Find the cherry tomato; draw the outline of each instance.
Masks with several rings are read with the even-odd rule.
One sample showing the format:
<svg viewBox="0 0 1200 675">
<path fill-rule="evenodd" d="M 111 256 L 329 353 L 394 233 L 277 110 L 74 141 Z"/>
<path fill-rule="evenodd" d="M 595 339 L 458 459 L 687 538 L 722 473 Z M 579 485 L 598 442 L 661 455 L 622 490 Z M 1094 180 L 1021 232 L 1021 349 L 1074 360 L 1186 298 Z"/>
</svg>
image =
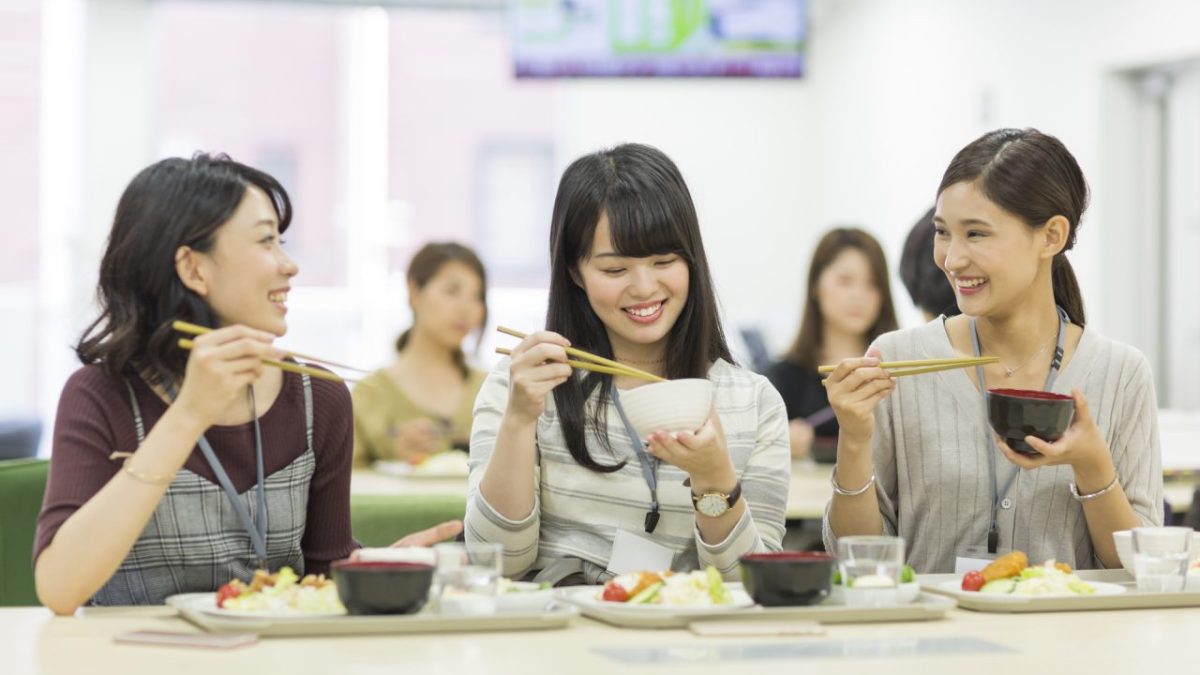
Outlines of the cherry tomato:
<svg viewBox="0 0 1200 675">
<path fill-rule="evenodd" d="M 624 602 L 628 601 L 629 597 L 628 591 L 622 586 L 614 582 L 610 581 L 603 590 L 602 599 L 606 601 L 619 602 Z"/>
<path fill-rule="evenodd" d="M 985 580 L 981 572 L 976 570 L 968 572 L 964 575 L 962 582 L 962 590 L 967 591 L 979 591 L 981 587 L 985 584 Z"/>
<path fill-rule="evenodd" d="M 235 584 L 231 582 L 224 585 L 218 589 L 216 603 L 218 607 L 224 607 L 224 603 L 229 599 L 238 597 L 241 593 L 241 589 Z"/>
</svg>

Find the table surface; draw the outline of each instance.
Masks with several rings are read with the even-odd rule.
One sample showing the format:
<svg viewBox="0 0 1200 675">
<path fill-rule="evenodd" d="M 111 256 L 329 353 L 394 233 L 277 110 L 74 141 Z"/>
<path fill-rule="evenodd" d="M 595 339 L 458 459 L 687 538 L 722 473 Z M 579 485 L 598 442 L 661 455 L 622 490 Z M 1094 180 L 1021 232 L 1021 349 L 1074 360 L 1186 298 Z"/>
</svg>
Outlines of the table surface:
<svg viewBox="0 0 1200 675">
<path fill-rule="evenodd" d="M 954 609 L 942 620 L 912 623 L 829 625 L 820 636 L 699 638 L 684 630 L 642 630 L 614 628 L 579 616 L 568 628 L 546 631 L 312 638 L 264 638 L 256 644 L 231 650 L 116 644 L 113 636 L 134 630 L 200 631 L 164 608 L 146 608 L 64 618 L 41 608 L 0 608 L 0 672 L 7 674 L 142 674 L 243 673 L 254 672 L 367 674 L 386 673 L 452 673 L 534 675 L 541 673 L 651 673 L 659 675 L 761 671 L 763 667 L 788 668 L 788 672 L 987 675 L 1022 673 L 1112 673 L 1195 672 L 1191 643 L 1200 632 L 1200 609 L 1097 611 L 1023 615 L 986 614 Z M 663 662 L 628 665 L 596 651 L 597 649 L 653 649 Z M 955 646 L 966 653 L 921 654 L 920 649 L 931 641 Z M 804 657 L 778 653 L 786 649 L 820 650 L 820 655 Z M 997 652 L 971 651 L 972 640 L 987 641 Z M 771 658 L 753 657 L 755 648 L 775 652 Z"/>
<path fill-rule="evenodd" d="M 821 520 L 825 507 L 832 495 L 832 489 L 829 481 L 833 466 L 806 461 L 793 462 L 791 484 L 787 507 L 787 519 L 792 520 Z M 372 470 L 358 470 L 352 473 L 352 492 L 356 494 L 405 494 L 428 495 L 442 494 L 465 495 L 467 488 L 465 477 L 441 478 L 391 475 Z M 1176 513 L 1186 512 L 1191 503 L 1194 490 L 1197 486 L 1196 477 L 1182 476 L 1166 481 L 1164 488 L 1165 496 Z"/>
</svg>

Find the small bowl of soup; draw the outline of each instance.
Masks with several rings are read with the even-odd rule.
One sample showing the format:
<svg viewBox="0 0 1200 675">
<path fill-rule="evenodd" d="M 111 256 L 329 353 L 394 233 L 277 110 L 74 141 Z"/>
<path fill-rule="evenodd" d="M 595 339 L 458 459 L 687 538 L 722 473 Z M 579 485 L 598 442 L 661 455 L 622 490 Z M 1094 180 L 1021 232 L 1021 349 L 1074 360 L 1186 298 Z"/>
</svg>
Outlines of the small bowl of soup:
<svg viewBox="0 0 1200 675">
<path fill-rule="evenodd" d="M 1016 452 L 1028 455 L 1040 455 L 1037 451 L 1025 441 L 1025 436 L 1032 436 L 1048 442 L 1054 442 L 1061 438 L 1071 423 L 1074 411 L 1074 400 L 1070 396 L 1038 390 L 996 388 L 988 390 L 988 405 L 989 419 L 993 429 L 1003 438 L 1006 444 Z"/>
<path fill-rule="evenodd" d="M 340 600 L 351 615 L 410 614 L 419 611 L 425 604 L 430 593 L 435 569 L 432 565 L 417 562 L 355 561 L 348 560 L 334 563 L 332 569 Z"/>
<path fill-rule="evenodd" d="M 746 590 L 758 604 L 768 607 L 813 605 L 821 602 L 830 595 L 831 582 L 836 563 L 835 557 L 827 552 L 804 551 L 785 551 L 744 555 L 740 560 L 743 583 Z"/>
</svg>

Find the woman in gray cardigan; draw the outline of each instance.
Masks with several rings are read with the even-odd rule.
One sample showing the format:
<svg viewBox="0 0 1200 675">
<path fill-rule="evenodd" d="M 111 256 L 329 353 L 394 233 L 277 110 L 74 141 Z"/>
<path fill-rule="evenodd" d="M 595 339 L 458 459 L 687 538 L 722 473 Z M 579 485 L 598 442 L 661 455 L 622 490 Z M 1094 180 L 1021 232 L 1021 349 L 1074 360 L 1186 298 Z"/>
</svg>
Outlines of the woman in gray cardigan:
<svg viewBox="0 0 1200 675">
<path fill-rule="evenodd" d="M 826 382 L 841 428 L 832 499 L 823 524 L 826 546 L 834 547 L 838 536 L 885 533 L 906 538 L 909 564 L 926 573 L 954 571 L 958 558 L 982 558 L 1009 550 L 1024 550 L 1033 563 L 1052 558 L 1083 568 L 1119 566 L 1111 533 L 1143 525 L 1162 525 L 1162 477 L 1154 384 L 1148 362 L 1137 350 L 1104 337 L 1085 325 L 1082 296 L 1065 252 L 1074 246 L 1089 193 L 1078 163 L 1058 139 L 1033 130 L 1004 129 L 985 134 L 957 153 L 940 183 L 935 217 L 935 259 L 953 286 L 962 315 L 881 336 L 863 358 L 844 360 Z M 1019 454 L 995 435 L 987 419 L 985 390 L 999 387 L 1055 391 L 1074 397 L 1075 417 L 1065 435 L 1054 444 L 1027 436 L 1026 440 L 1040 455 Z M 967 355 L 996 356 L 999 363 L 896 380 L 878 366 L 880 361 L 957 357 Z"/>
</svg>

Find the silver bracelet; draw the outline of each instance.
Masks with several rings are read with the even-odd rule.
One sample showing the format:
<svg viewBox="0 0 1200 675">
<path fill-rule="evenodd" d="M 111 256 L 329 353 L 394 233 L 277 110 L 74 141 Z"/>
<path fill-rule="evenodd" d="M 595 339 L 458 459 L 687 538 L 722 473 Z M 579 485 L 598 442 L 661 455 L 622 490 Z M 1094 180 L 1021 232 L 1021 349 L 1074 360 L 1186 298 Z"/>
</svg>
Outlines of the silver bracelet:
<svg viewBox="0 0 1200 675">
<path fill-rule="evenodd" d="M 1071 481 L 1069 485 L 1070 493 L 1075 500 L 1081 502 L 1087 502 L 1098 498 L 1113 490 L 1118 484 L 1118 475 L 1114 471 L 1114 479 L 1106 486 L 1098 491 L 1087 494 L 1081 494 L 1075 482 Z"/>
<path fill-rule="evenodd" d="M 837 469 L 836 464 L 832 473 L 831 472 L 830 482 L 833 489 L 836 494 L 844 496 L 857 496 L 862 494 L 872 487 L 876 480 L 876 476 L 873 472 L 867 483 L 862 487 L 856 490 L 846 490 L 839 485 L 836 479 Z"/>
</svg>

